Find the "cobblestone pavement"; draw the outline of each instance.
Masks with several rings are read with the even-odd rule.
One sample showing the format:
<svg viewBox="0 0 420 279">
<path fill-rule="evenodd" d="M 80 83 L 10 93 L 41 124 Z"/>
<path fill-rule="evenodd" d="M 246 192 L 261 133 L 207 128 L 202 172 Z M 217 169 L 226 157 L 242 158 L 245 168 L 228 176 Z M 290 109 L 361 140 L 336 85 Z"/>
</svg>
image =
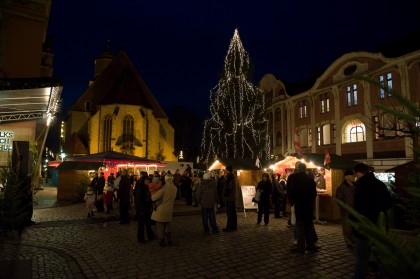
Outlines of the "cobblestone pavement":
<svg viewBox="0 0 420 279">
<path fill-rule="evenodd" d="M 248 212 L 246 218 L 243 213 L 238 212 L 238 231 L 234 232 L 204 235 L 201 222 L 201 216 L 197 215 L 197 209 L 189 209 L 194 214 L 174 217 L 172 224 L 172 234 L 175 245 L 161 248 L 156 240 L 143 244 L 137 242 L 137 223 L 133 221 L 126 225 L 121 225 L 112 218 L 108 218 L 103 214 L 96 214 L 94 219 L 86 220 L 84 204 L 72 204 L 58 207 L 34 209 L 34 216 L 36 224 L 27 228 L 20 237 L 12 236 L 1 238 L 0 251 L 3 261 L 32 260 L 32 270 L 25 271 L 35 278 L 352 278 L 353 256 L 345 246 L 342 238 L 340 225 L 335 224 L 315 225 L 322 248 L 317 253 L 295 254 L 290 253 L 292 229 L 288 227 L 286 219 L 277 219 L 271 218 L 268 226 L 256 226 L 256 212 Z M 222 228 L 226 221 L 225 213 L 219 213 L 217 217 L 218 226 Z M 178 203 L 175 208 L 176 213 L 182 211 L 185 206 Z"/>
</svg>

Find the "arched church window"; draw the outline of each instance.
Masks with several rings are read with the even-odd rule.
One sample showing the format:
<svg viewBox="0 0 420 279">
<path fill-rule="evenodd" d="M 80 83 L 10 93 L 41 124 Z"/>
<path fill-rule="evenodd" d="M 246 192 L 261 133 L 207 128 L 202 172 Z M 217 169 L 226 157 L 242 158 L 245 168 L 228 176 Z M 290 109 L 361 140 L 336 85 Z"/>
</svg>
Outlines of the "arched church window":
<svg viewBox="0 0 420 279">
<path fill-rule="evenodd" d="M 104 129 L 103 136 L 103 152 L 112 151 L 111 145 L 112 131 L 112 116 L 110 115 L 106 115 L 104 119 L 104 125 L 103 131 Z"/>
<path fill-rule="evenodd" d="M 126 154 L 133 154 L 134 146 L 134 120 L 133 116 L 129 115 L 126 115 L 123 119 L 123 141 L 122 148 Z"/>
</svg>

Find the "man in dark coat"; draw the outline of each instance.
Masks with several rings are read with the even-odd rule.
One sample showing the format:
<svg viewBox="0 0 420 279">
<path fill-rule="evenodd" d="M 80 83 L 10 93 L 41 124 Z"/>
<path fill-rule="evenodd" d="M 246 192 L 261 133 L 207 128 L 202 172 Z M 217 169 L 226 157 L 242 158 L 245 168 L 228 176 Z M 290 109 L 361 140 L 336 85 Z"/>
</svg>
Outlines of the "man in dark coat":
<svg viewBox="0 0 420 279">
<path fill-rule="evenodd" d="M 380 212 L 384 212 L 391 207 L 392 203 L 391 196 L 385 184 L 378 180 L 373 173 L 369 171 L 369 167 L 365 164 L 359 163 L 354 166 L 354 171 L 357 178 L 354 196 L 354 209 L 359 213 L 365 216 L 374 223 L 377 222 Z M 367 239 L 359 233 L 355 232 L 356 255 L 355 270 L 355 274 L 354 278 L 365 278 L 368 270 L 369 261 L 369 257 L 371 249 L 371 245 Z M 349 217 L 354 220 L 353 216 Z"/>
<path fill-rule="evenodd" d="M 103 195 L 105 184 L 105 179 L 104 174 L 105 173 L 101 172 L 99 177 L 97 181 L 97 194 L 98 196 Z"/>
<path fill-rule="evenodd" d="M 120 224 L 128 224 L 130 219 L 129 214 L 130 200 L 130 196 L 131 184 L 130 179 L 128 175 L 127 170 L 123 170 L 121 176 L 121 180 L 119 184 L 118 195 L 118 197 L 120 205 Z"/>
<path fill-rule="evenodd" d="M 225 177 L 224 172 L 225 171 L 221 170 L 219 171 L 219 175 L 217 179 L 217 192 L 219 203 L 219 209 L 222 210 L 225 208 L 225 204 L 223 196 L 224 189 L 225 183 Z"/>
<path fill-rule="evenodd" d="M 310 251 L 317 251 L 315 244 L 315 240 L 313 218 L 313 207 L 314 201 L 317 195 L 316 189 L 316 185 L 313 179 L 306 174 L 307 169 L 305 164 L 299 164 L 297 173 L 293 178 L 292 184 L 290 188 L 290 199 L 291 205 L 294 205 L 295 209 L 296 221 L 297 243 L 297 247 L 292 249 L 292 252 L 305 253 L 305 243 L 306 245 L 306 249 Z"/>
<path fill-rule="evenodd" d="M 151 199 L 151 195 L 149 190 L 148 185 L 150 181 L 147 174 L 141 177 L 136 183 L 135 192 L 134 192 L 136 203 L 136 211 L 138 215 L 138 231 L 137 235 L 139 243 L 146 243 L 144 235 L 145 228 L 146 230 L 147 237 L 149 241 L 154 239 L 154 234 L 151 228 L 151 216 L 153 205 Z"/>
<path fill-rule="evenodd" d="M 236 204 L 237 186 L 236 179 L 234 175 L 232 166 L 227 166 L 226 169 L 227 174 L 226 177 L 224 191 L 225 206 L 226 206 L 227 221 L 226 228 L 222 229 L 225 232 L 237 231 L 237 219 Z"/>
</svg>

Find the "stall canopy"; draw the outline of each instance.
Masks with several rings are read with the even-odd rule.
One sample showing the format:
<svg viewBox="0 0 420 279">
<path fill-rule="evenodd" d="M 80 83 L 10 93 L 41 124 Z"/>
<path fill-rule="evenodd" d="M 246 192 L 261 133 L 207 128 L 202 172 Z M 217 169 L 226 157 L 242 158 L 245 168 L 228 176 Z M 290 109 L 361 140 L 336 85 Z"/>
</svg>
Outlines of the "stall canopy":
<svg viewBox="0 0 420 279">
<path fill-rule="evenodd" d="M 357 162 L 347 158 L 345 158 L 335 154 L 330 154 L 330 163 L 324 166 L 324 162 L 325 154 L 319 154 L 309 153 L 311 154 L 306 154 L 297 157 L 293 156 L 288 156 L 282 160 L 274 164 L 274 172 L 278 172 L 282 173 L 286 169 L 290 168 L 294 168 L 297 161 L 303 162 L 308 168 L 322 167 L 328 169 L 333 169 L 352 170 Z"/>
<path fill-rule="evenodd" d="M 230 165 L 232 166 L 234 170 L 259 170 L 255 163 L 255 159 L 245 158 L 217 158 L 213 163 L 209 169 L 210 170 L 226 169 L 225 168 L 225 167 Z"/>
<path fill-rule="evenodd" d="M 324 165 L 325 154 L 322 154 L 311 153 L 307 154 L 303 154 L 300 159 L 302 159 L 302 157 L 305 161 L 312 162 L 316 165 L 322 167 L 329 169 L 333 169 L 352 170 L 357 162 L 351 159 L 343 157 L 339 155 L 333 154 L 329 154 L 330 158 L 330 163 L 326 165 Z"/>
<path fill-rule="evenodd" d="M 164 167 L 167 165 L 160 161 L 147 159 L 142 157 L 138 157 L 133 155 L 126 154 L 113 151 L 107 151 L 109 152 L 104 152 L 87 155 L 83 156 L 71 157 L 66 158 L 66 162 L 69 161 L 73 161 L 96 162 L 100 162 L 104 164 L 132 164 L 150 166 Z"/>
<path fill-rule="evenodd" d="M 61 171 L 70 170 L 89 170 L 96 171 L 102 166 L 102 162 L 93 162 L 75 161 L 63 161 L 57 168 L 57 170 Z"/>
<path fill-rule="evenodd" d="M 61 106 L 61 102 L 60 97 L 63 85 L 59 79 L 52 77 L 44 77 L 40 78 L 26 78 L 0 79 L 0 96 L 1 100 L 0 109 L 0 123 L 28 120 L 41 119 L 46 118 L 48 114 L 52 117 L 56 115 L 59 111 Z"/>
</svg>

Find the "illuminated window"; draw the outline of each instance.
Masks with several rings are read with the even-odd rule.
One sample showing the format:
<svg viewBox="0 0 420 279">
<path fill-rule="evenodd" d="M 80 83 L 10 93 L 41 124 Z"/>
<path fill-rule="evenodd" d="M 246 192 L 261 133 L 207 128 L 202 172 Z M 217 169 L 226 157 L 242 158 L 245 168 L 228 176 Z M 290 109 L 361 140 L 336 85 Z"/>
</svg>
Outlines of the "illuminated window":
<svg viewBox="0 0 420 279">
<path fill-rule="evenodd" d="M 343 127 L 342 132 L 342 143 L 362 142 L 366 140 L 366 129 L 364 124 L 359 120 L 348 121 Z"/>
<path fill-rule="evenodd" d="M 353 84 L 353 105 L 356 106 L 358 101 L 357 92 L 357 85 L 355 84 Z"/>
<path fill-rule="evenodd" d="M 375 134 L 375 139 L 378 140 L 380 136 L 379 131 L 379 120 L 378 116 L 374 116 L 374 120 Z"/>
<path fill-rule="evenodd" d="M 330 102 L 329 97 L 326 93 L 325 98 L 325 108 L 326 112 L 329 112 L 330 110 Z"/>
<path fill-rule="evenodd" d="M 381 86 L 379 90 L 379 97 L 380 99 L 384 99 L 385 97 L 385 91 L 387 91 L 387 96 L 392 96 L 392 89 L 391 91 L 393 84 L 392 77 L 392 73 L 388 73 L 379 76 L 379 82 Z"/>
<path fill-rule="evenodd" d="M 106 152 L 108 151 L 112 151 L 111 146 L 112 128 L 112 117 L 111 115 L 107 115 L 104 120 L 104 128 L 103 147 L 103 151 Z"/>
<path fill-rule="evenodd" d="M 325 124 L 327 125 L 323 125 L 322 128 L 323 140 L 323 144 L 326 145 L 331 144 L 331 131 L 330 124 Z"/>
<path fill-rule="evenodd" d="M 348 86 L 346 88 L 347 105 L 348 107 L 353 106 L 357 106 L 358 101 L 357 88 L 357 84 L 352 84 L 354 85 Z"/>
<path fill-rule="evenodd" d="M 379 77 L 380 88 L 379 89 L 379 97 L 380 99 L 384 99 L 385 97 L 385 91 L 383 87 L 384 87 L 384 77 L 385 76 L 381 75 Z"/>
<path fill-rule="evenodd" d="M 317 127 L 317 143 L 319 147 L 321 144 L 321 127 Z"/>
<path fill-rule="evenodd" d="M 329 112 L 330 110 L 329 99 L 328 94 L 324 94 L 320 96 L 321 113 Z"/>
<path fill-rule="evenodd" d="M 134 146 L 134 120 L 133 116 L 129 115 L 126 115 L 123 120 L 123 144 L 122 149 L 124 149 L 125 150 L 127 154 L 133 154 Z"/>
<path fill-rule="evenodd" d="M 307 116 L 307 108 L 306 101 L 300 101 L 299 104 L 299 118 L 306 118 Z"/>
<path fill-rule="evenodd" d="M 312 130 L 310 127 L 308 130 L 308 147 L 311 147 L 312 145 Z"/>
</svg>

